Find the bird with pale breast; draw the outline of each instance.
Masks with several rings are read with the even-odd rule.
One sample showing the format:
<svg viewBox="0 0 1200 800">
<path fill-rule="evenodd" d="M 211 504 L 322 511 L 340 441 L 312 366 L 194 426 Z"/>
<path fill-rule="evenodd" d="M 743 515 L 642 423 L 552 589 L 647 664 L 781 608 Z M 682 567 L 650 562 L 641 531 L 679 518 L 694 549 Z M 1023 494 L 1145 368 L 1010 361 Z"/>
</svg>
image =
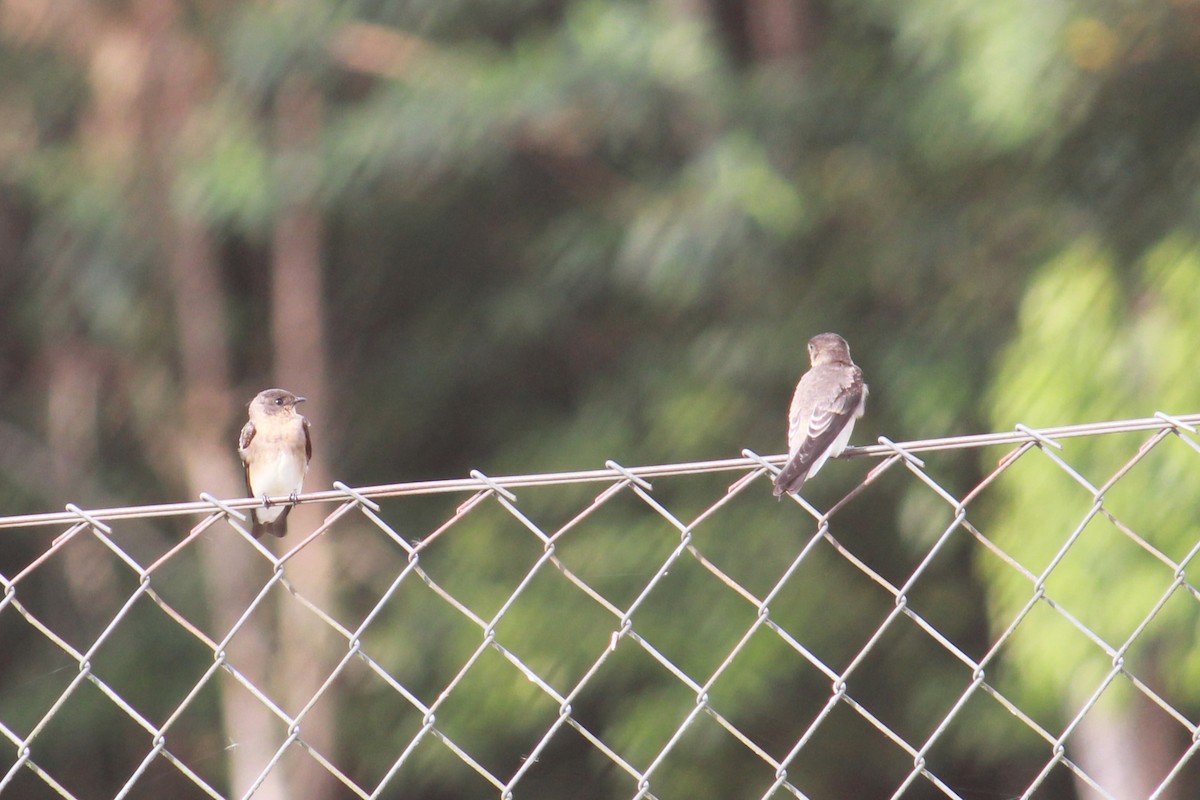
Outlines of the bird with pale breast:
<svg viewBox="0 0 1200 800">
<path fill-rule="evenodd" d="M 798 383 L 790 406 L 788 436 L 789 454 L 786 464 L 775 480 L 774 496 L 798 491 L 806 481 L 817 473 L 828 458 L 839 456 L 847 445 L 856 419 L 863 415 L 868 391 L 862 371 L 852 360 L 847 342 L 836 333 L 823 333 L 812 338 L 807 345 L 812 368 L 803 375 Z"/>
<path fill-rule="evenodd" d="M 259 393 L 249 404 L 249 420 L 242 429 L 239 439 L 238 451 L 244 466 L 247 490 L 250 496 L 261 498 L 264 506 L 252 510 L 252 534 L 257 540 L 266 532 L 281 538 L 287 531 L 286 519 L 291 507 L 273 504 L 269 498 L 287 496 L 294 502 L 301 491 L 312 453 L 309 421 L 296 411 L 296 405 L 307 399 L 281 389 L 268 389 Z"/>
</svg>

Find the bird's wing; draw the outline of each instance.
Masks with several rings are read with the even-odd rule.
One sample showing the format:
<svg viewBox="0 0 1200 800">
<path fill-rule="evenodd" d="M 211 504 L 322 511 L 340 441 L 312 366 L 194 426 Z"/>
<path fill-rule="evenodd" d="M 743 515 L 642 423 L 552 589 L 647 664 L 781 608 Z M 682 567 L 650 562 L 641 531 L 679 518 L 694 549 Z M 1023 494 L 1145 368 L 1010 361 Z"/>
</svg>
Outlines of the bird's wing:
<svg viewBox="0 0 1200 800">
<path fill-rule="evenodd" d="M 861 371 L 856 366 L 846 372 L 832 396 L 818 397 L 817 393 L 822 391 L 823 376 L 814 374 L 815 370 L 806 374 L 797 387 L 789 412 L 789 452 L 793 458 L 801 451 L 819 454 L 833 442 L 841 431 L 859 410 L 865 390 Z"/>
<path fill-rule="evenodd" d="M 239 452 L 244 468 L 244 474 L 247 491 L 249 496 L 253 496 L 253 489 L 250 479 L 250 473 L 248 453 L 248 449 L 256 433 L 256 429 L 253 422 L 247 422 L 240 432 L 238 448 Z"/>
<path fill-rule="evenodd" d="M 310 431 L 310 422 L 306 417 L 302 417 L 303 423 L 303 429 L 305 440 L 305 462 L 306 466 L 311 461 L 312 453 L 312 443 Z"/>
<path fill-rule="evenodd" d="M 789 413 L 789 460 L 776 479 L 776 495 L 797 490 L 808 478 L 820 468 L 828 457 L 839 454 L 832 451 L 843 448 L 849 432 L 848 427 L 860 413 L 866 390 L 861 371 L 856 365 L 844 371 L 830 389 L 829 372 L 812 370 L 803 377 L 797 387 Z"/>
</svg>

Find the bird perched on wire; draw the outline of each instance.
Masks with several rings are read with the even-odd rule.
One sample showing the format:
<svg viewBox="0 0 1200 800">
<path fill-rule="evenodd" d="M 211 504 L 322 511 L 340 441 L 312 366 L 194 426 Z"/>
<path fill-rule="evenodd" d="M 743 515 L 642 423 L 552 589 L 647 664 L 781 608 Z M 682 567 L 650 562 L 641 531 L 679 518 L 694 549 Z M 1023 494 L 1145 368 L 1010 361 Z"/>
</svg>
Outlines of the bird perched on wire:
<svg viewBox="0 0 1200 800">
<path fill-rule="evenodd" d="M 818 472 L 828 458 L 838 456 L 846 447 L 856 419 L 863 415 L 868 392 L 861 369 L 853 363 L 847 342 L 836 333 L 822 333 L 812 338 L 807 345 L 812 367 L 798 382 L 789 410 L 788 444 L 789 452 L 787 463 L 775 479 L 774 496 L 798 491 L 805 482 Z"/>
<path fill-rule="evenodd" d="M 280 538 L 286 534 L 286 519 L 291 507 L 271 504 L 270 497 L 288 496 L 293 502 L 301 491 L 312 453 L 309 421 L 296 411 L 296 405 L 306 400 L 282 389 L 269 389 L 258 393 L 249 405 L 249 420 L 242 429 L 239 440 L 238 451 L 244 466 L 247 490 L 250 496 L 261 498 L 264 506 L 252 510 L 252 534 L 257 539 L 267 532 Z"/>
</svg>

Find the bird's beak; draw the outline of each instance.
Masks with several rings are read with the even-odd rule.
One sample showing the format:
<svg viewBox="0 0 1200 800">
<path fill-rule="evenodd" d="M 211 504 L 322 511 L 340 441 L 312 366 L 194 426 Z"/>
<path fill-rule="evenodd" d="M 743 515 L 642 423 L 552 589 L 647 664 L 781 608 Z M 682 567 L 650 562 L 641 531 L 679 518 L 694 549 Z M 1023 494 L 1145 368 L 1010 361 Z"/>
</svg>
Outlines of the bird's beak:
<svg viewBox="0 0 1200 800">
<path fill-rule="evenodd" d="M 294 403 L 298 403 L 305 402 L 307 398 L 303 397 L 297 397 L 294 399 Z"/>
</svg>

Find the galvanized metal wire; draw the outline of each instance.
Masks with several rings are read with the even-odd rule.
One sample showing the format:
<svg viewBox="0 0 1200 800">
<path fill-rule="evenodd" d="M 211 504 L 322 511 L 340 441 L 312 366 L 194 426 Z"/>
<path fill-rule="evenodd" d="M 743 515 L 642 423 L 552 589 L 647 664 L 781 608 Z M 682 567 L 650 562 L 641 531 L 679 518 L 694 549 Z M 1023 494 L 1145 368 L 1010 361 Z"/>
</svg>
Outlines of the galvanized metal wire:
<svg viewBox="0 0 1200 800">
<path fill-rule="evenodd" d="M 565 739 L 590 749 L 596 769 L 620 774 L 630 799 L 676 796 L 670 765 L 701 730 L 725 737 L 766 776 L 752 796 L 809 798 L 798 768 L 835 717 L 848 713 L 906 765 L 890 792 L 897 799 L 915 790 L 960 800 L 967 796 L 954 777 L 942 773 L 934 755 L 984 700 L 1005 713 L 1045 748 L 1041 766 L 1012 796 L 1035 797 L 1059 771 L 1104 797 L 1115 795 L 1072 755 L 1071 735 L 1114 683 L 1120 682 L 1160 709 L 1189 741 L 1151 797 L 1171 791 L 1200 747 L 1200 726 L 1185 701 L 1129 667 L 1127 654 L 1176 596 L 1200 604 L 1200 592 L 1187 575 L 1200 543 L 1175 558 L 1123 523 L 1105 503 L 1106 493 L 1163 441 L 1174 437 L 1200 456 L 1196 435 L 1200 414 L 1146 418 L 904 442 L 850 448 L 842 457 L 877 461 L 852 489 L 823 510 L 799 495 L 783 506 L 807 531 L 769 585 L 748 585 L 707 553 L 696 534 L 713 518 L 774 501 L 765 489 L 785 458 L 744 451 L 738 458 L 629 468 L 610 460 L 602 469 L 495 477 L 476 472 L 463 479 L 334 488 L 300 495 L 298 503 L 328 509 L 323 522 L 269 547 L 250 538 L 245 512 L 261 500 L 204 496 L 195 502 L 19 515 L 0 518 L 0 546 L 19 544 L 26 556 L 0 577 L 0 653 L 6 623 L 29 626 L 40 646 L 76 672 L 51 698 L 18 713 L 0 707 L 0 737 L 15 755 L 0 763 L 0 796 L 30 784 L 62 798 L 154 796 L 144 785 L 152 771 L 168 769 L 200 797 L 252 796 L 298 750 L 320 766 L 352 797 L 407 797 L 402 788 L 431 747 L 475 775 L 491 796 L 518 798 Z M 1125 641 L 1109 641 L 1047 590 L 1047 581 L 1094 518 L 1107 518 L 1173 579 Z M 990 538 L 973 504 L 1030 453 L 1042 458 L 1078 487 L 1089 508 L 1049 564 L 1037 573 Z M 1064 725 L 1055 728 L 992 677 L 1030 614 L 1049 612 L 1082 636 L 1112 665 Z M 975 653 L 913 600 L 947 549 L 963 539 L 1028 584 L 1023 610 L 987 636 L 987 648 Z M 834 556 L 892 606 L 843 661 L 830 658 L 775 612 L 818 550 Z M 529 742 L 520 764 L 500 768 L 477 742 L 445 727 L 439 718 L 455 697 L 466 693 L 482 662 L 498 659 L 556 711 Z M 887 641 L 899 631 L 919 631 L 961 674 L 963 689 L 919 736 L 883 716 L 856 688 L 868 662 L 886 658 Z M 341 644 L 324 678 L 299 708 L 286 708 L 276 690 L 231 654 L 249 624 L 280 596 L 306 613 L 311 628 Z M 768 741 L 746 721 L 745 710 L 713 699 L 763 637 L 828 685 L 816 713 L 788 741 Z M 848 542 L 855 532 L 833 525 L 857 497 L 869 494 L 884 476 L 916 486 L 947 516 L 901 581 Z M 415 589 L 436 600 L 438 609 L 474 632 L 474 643 L 430 697 L 368 643 L 399 598 Z M 428 562 L 430 551 L 484 513 L 499 514 L 528 537 L 536 554 L 496 607 L 485 612 Z M 343 684 L 369 680 L 415 718 L 415 730 L 380 729 L 374 736 L 391 741 L 394 758 L 371 778 L 306 740 L 306 724 L 314 708 L 335 699 Z M 145 738 L 146 754 L 122 781 L 98 788 L 68 786 L 48 733 L 84 694 L 97 695 Z M 690 699 L 650 758 L 633 757 L 623 739 L 591 721 L 581 704 L 630 653 L 649 663 L 661 680 Z M 553 578 L 606 620 L 608 638 L 588 653 L 586 666 L 569 679 L 524 653 L 504 628 L 538 582 Z M 96 668 L 98 654 L 119 646 L 133 616 L 150 609 L 166 617 L 206 661 L 172 708 L 151 713 L 124 688 L 131 678 L 153 684 L 158 675 L 115 675 Z M 185 722 L 216 688 L 241 692 L 276 720 L 280 742 L 252 785 L 233 788 L 189 746 L 198 733 Z M 702 673 L 652 634 L 654 601 L 680 571 L 700 575 L 751 619 L 711 661 L 716 665 Z M 619 501 L 673 535 L 627 602 L 620 602 L 560 552 L 564 542 L 604 529 L 596 520 Z M 340 532 L 368 530 L 395 556 L 373 566 L 384 587 L 358 618 L 313 597 L 292 578 L 292 563 L 314 548 L 334 547 Z M 200 541 L 233 536 L 247 545 L 237 552 L 263 566 L 238 619 L 222 630 L 185 605 L 172 583 Z M 83 637 L 46 615 L 39 598 L 67 558 L 85 547 L 103 557 L 122 592 L 114 614 Z M 1130 458 L 1103 483 L 1093 483 L 1060 451 L 1065 440 L 1144 433 Z M 929 468 L 922 456 L 987 447 L 1007 448 L 992 471 L 965 489 Z M 654 487 L 659 480 L 695 480 L 729 474 L 704 509 L 682 511 Z M 401 533 L 397 521 L 418 498 L 464 495 L 443 520 L 417 537 Z M 124 528 L 137 521 L 186 520 L 187 533 L 157 549 L 134 546 Z M 549 523 L 522 505 L 531 492 L 554 489 L 575 491 L 577 509 Z M 743 697 L 748 709 L 774 702 L 773 688 Z"/>
</svg>

